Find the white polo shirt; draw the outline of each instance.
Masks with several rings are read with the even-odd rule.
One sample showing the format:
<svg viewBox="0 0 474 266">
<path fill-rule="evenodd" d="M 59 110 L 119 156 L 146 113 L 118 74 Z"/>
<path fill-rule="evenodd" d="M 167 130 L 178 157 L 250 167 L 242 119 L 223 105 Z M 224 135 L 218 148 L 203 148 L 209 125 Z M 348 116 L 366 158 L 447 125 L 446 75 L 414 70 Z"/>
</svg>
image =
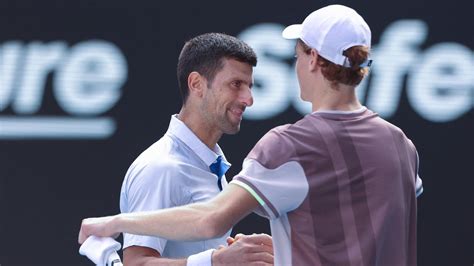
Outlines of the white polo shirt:
<svg viewBox="0 0 474 266">
<path fill-rule="evenodd" d="M 217 182 L 217 177 L 209 171 L 209 166 L 221 155 L 224 163 L 230 166 L 218 144 L 213 151 L 207 147 L 183 122 L 178 119 L 177 115 L 173 115 L 167 132 L 163 137 L 148 148 L 132 163 L 127 172 L 121 189 L 120 202 L 120 208 L 122 213 L 156 210 L 174 207 L 192 203 L 206 201 L 214 197 L 220 192 Z M 226 239 L 230 234 L 230 230 L 223 237 L 202 241 L 178 242 L 155 237 L 124 234 L 124 248 L 131 246 L 138 246 L 147 247 L 157 250 L 163 257 L 174 258 L 184 258 L 211 248 L 215 248 L 226 243 Z M 221 180 L 223 188 L 228 184 L 224 175 Z"/>
</svg>

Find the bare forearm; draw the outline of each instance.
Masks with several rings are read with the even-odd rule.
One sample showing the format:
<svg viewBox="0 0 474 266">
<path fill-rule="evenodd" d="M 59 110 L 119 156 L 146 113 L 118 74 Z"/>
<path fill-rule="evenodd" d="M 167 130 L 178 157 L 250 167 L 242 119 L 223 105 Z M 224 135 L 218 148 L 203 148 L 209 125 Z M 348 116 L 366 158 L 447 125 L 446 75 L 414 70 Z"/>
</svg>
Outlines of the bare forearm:
<svg viewBox="0 0 474 266">
<path fill-rule="evenodd" d="M 133 266 L 149 266 L 160 265 L 179 266 L 185 266 L 187 261 L 186 259 L 174 259 L 164 258 L 148 257 L 144 257 L 134 261 L 128 261 L 124 259 L 124 265 Z"/>
<path fill-rule="evenodd" d="M 218 235 L 226 232 L 233 224 L 219 226 L 219 229 L 208 222 L 215 213 L 216 207 L 209 203 L 198 203 L 180 207 L 149 212 L 126 213 L 118 215 L 113 221 L 114 227 L 117 232 L 124 232 L 139 235 L 152 235 L 179 241 L 192 241 L 217 237 Z"/>
<path fill-rule="evenodd" d="M 163 258 L 160 253 L 156 250 L 148 247 L 140 246 L 130 246 L 125 248 L 123 252 L 123 259 L 124 265 L 131 266 L 142 266 L 163 265 L 182 266 L 186 265 L 187 261 L 186 259 L 179 259 Z"/>
<path fill-rule="evenodd" d="M 84 219 L 79 233 L 78 242 L 82 244 L 90 235 L 103 236 L 112 236 L 116 237 L 120 232 L 124 232 L 139 235 L 153 235 L 172 240 L 183 241 L 188 241 L 214 238 L 222 235 L 232 227 L 237 222 L 248 214 L 258 206 L 258 201 L 250 194 L 245 190 L 236 185 L 230 184 L 227 188 L 209 202 L 192 204 L 190 205 L 150 212 L 121 214 L 114 216 Z"/>
</svg>

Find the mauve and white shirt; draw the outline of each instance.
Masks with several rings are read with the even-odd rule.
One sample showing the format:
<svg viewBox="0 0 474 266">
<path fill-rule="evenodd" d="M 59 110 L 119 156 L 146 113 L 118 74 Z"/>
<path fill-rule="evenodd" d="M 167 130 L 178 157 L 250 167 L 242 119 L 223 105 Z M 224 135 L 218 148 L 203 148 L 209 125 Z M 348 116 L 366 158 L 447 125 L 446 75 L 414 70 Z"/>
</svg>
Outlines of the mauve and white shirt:
<svg viewBox="0 0 474 266">
<path fill-rule="evenodd" d="M 277 127 L 269 131 L 255 146 L 244 161 L 242 170 L 230 183 L 243 187 L 261 203 L 257 213 L 270 219 L 276 265 L 416 265 L 416 198 L 422 191 L 421 180 L 418 176 L 418 156 L 414 145 L 400 129 L 384 120 L 375 113 L 364 107 L 353 112 L 319 111 L 308 115 L 295 123 Z"/>
</svg>

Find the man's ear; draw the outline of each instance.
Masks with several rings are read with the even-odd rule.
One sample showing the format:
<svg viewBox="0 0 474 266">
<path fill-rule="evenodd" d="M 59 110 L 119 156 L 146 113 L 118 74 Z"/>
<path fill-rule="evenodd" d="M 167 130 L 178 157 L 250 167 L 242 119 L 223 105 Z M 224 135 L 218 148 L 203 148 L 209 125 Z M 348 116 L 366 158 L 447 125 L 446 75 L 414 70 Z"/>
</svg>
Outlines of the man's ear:
<svg viewBox="0 0 474 266">
<path fill-rule="evenodd" d="M 202 97 L 203 95 L 204 88 L 207 86 L 207 82 L 205 78 L 197 72 L 193 70 L 188 76 L 188 86 L 190 95 L 194 95 L 198 97 Z"/>
<path fill-rule="evenodd" d="M 317 62 L 318 57 L 318 53 L 315 49 L 311 49 L 310 54 L 309 68 L 310 71 L 315 71 L 317 70 L 319 66 Z"/>
</svg>

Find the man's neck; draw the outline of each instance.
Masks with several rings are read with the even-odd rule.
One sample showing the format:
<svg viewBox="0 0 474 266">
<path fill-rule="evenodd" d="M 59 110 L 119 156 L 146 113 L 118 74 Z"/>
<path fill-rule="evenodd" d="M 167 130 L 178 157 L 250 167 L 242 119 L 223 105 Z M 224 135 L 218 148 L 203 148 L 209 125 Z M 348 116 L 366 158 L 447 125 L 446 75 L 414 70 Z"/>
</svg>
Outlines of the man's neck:
<svg viewBox="0 0 474 266">
<path fill-rule="evenodd" d="M 219 131 L 213 128 L 212 125 L 208 125 L 207 120 L 203 118 L 199 111 L 193 111 L 183 106 L 178 115 L 178 119 L 179 119 L 199 138 L 209 149 L 214 150 L 215 146 L 222 135 Z"/>
<path fill-rule="evenodd" d="M 340 85 L 337 89 L 327 86 L 320 91 L 319 95 L 314 95 L 312 103 L 312 112 L 323 110 L 348 111 L 354 111 L 360 109 L 362 106 L 357 97 L 355 93 L 355 88 L 350 86 Z"/>
</svg>

